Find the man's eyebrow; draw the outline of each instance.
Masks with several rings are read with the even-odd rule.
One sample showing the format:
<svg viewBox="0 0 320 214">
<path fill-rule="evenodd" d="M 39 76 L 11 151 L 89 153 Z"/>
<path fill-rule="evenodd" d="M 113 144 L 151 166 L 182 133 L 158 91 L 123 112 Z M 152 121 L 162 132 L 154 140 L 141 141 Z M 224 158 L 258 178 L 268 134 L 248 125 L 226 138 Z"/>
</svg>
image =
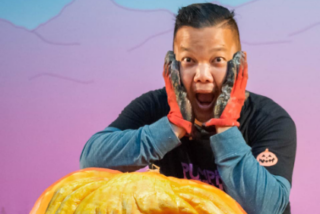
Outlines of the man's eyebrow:
<svg viewBox="0 0 320 214">
<path fill-rule="evenodd" d="M 181 51 L 185 51 L 190 52 L 192 51 L 188 48 L 183 46 L 180 46 Z"/>
</svg>

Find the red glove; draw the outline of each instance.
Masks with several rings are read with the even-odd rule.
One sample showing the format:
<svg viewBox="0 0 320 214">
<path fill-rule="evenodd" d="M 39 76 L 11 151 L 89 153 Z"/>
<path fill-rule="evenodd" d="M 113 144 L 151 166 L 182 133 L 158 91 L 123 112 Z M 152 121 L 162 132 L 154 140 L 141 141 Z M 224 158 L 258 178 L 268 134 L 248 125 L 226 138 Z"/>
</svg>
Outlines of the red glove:
<svg viewBox="0 0 320 214">
<path fill-rule="evenodd" d="M 168 103 L 170 107 L 170 111 L 167 116 L 169 121 L 177 126 L 182 128 L 190 135 L 192 131 L 192 121 L 194 120 L 194 116 L 193 116 L 191 104 L 187 96 L 186 90 L 181 81 L 180 76 L 180 62 L 175 60 L 175 56 L 172 51 L 168 51 L 165 60 L 164 68 L 163 73 L 163 78 L 164 78 L 167 95 Z"/>
<path fill-rule="evenodd" d="M 221 127 L 230 126 L 237 126 L 241 125 L 236 121 L 239 119 L 242 107 L 246 98 L 246 91 L 245 91 L 247 83 L 248 75 L 247 63 L 246 58 L 246 53 L 239 51 L 234 55 L 232 60 L 228 61 L 227 74 L 222 86 L 221 93 L 218 98 L 215 104 L 214 111 L 214 117 L 205 123 L 205 126 L 223 126 Z"/>
</svg>

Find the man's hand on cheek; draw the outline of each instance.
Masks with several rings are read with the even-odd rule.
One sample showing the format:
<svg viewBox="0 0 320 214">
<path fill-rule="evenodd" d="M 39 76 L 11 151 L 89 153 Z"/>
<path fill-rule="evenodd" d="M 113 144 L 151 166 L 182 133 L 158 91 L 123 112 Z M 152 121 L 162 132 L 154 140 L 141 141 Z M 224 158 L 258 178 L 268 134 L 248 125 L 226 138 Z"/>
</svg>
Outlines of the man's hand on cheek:
<svg viewBox="0 0 320 214">
<path fill-rule="evenodd" d="M 184 131 L 190 135 L 192 131 L 192 125 L 194 117 L 190 101 L 188 99 L 186 90 L 182 84 L 180 76 L 180 63 L 175 60 L 175 56 L 172 51 L 168 51 L 165 60 L 164 68 L 163 73 L 163 77 L 165 81 L 165 85 L 167 94 L 168 103 L 170 107 L 170 111 L 167 116 L 169 121 L 176 126 L 174 130 L 178 127 L 182 128 Z M 181 137 L 183 136 L 178 136 Z"/>
<path fill-rule="evenodd" d="M 216 101 L 213 111 L 213 118 L 208 121 L 203 125 L 208 126 L 216 126 L 218 134 L 219 133 L 233 126 L 237 126 L 241 125 L 236 121 L 239 119 L 242 107 L 246 98 L 246 88 L 248 76 L 248 71 L 247 67 L 246 54 L 245 52 L 239 51 L 234 55 L 232 60 L 228 61 L 228 64 L 226 77 L 222 85 L 221 92 Z"/>
</svg>

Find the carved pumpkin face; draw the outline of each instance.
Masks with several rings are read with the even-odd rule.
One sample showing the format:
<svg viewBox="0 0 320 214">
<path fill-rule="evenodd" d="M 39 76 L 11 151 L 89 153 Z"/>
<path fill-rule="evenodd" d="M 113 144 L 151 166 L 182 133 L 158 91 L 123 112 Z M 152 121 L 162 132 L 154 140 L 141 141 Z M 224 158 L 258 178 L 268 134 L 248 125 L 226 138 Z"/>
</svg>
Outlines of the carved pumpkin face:
<svg viewBox="0 0 320 214">
<path fill-rule="evenodd" d="M 259 165 L 266 166 L 271 166 L 275 165 L 278 161 L 278 159 L 275 154 L 269 151 L 268 148 L 266 150 L 258 155 L 256 159 L 257 159 L 257 161 L 261 164 Z"/>
</svg>

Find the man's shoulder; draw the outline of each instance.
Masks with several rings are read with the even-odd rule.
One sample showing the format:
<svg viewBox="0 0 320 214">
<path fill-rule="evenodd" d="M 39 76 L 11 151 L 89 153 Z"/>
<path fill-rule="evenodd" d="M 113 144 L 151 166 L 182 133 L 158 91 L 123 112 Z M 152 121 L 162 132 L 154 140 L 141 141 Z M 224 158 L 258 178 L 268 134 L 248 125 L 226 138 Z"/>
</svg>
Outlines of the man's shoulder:
<svg viewBox="0 0 320 214">
<path fill-rule="evenodd" d="M 125 108 L 127 109 L 138 108 L 136 109 L 140 111 L 149 110 L 155 108 L 165 108 L 168 106 L 167 99 L 167 95 L 164 87 L 159 89 L 152 90 L 145 92 L 131 101 L 129 105 Z"/>
<path fill-rule="evenodd" d="M 270 129 L 270 127 L 279 126 L 290 126 L 294 130 L 295 125 L 292 119 L 285 109 L 280 106 L 280 105 L 270 98 L 265 96 L 250 92 L 250 95 L 246 101 L 243 108 L 239 121 L 241 125 L 243 130 L 247 129 L 251 129 L 251 131 L 261 131 L 266 129 Z"/>
<path fill-rule="evenodd" d="M 122 130 L 129 129 L 137 129 L 142 126 L 151 124 L 158 120 L 164 116 L 167 115 L 170 109 L 167 102 L 167 97 L 166 92 L 164 87 L 160 89 L 152 90 L 144 93 L 130 102 L 123 110 L 116 120 L 112 122 L 109 126 L 111 127 L 115 127 Z"/>
<path fill-rule="evenodd" d="M 163 88 L 151 90 L 144 93 L 139 97 L 154 99 L 165 100 L 167 99 L 167 96 L 166 91 L 164 86 Z"/>
<path fill-rule="evenodd" d="M 149 91 L 144 93 L 140 96 L 133 100 L 132 103 L 136 103 L 141 105 L 148 106 L 148 109 L 152 109 L 156 110 L 153 108 L 168 110 L 169 108 L 169 106 L 167 100 L 167 96 L 165 88 L 163 86 L 163 88 L 152 90 Z"/>
<path fill-rule="evenodd" d="M 250 92 L 249 91 L 250 95 L 248 99 L 245 103 L 245 110 L 254 111 L 255 114 L 261 114 L 270 117 L 287 117 L 291 118 L 287 111 L 276 102 L 270 98 L 266 96 Z"/>
</svg>

